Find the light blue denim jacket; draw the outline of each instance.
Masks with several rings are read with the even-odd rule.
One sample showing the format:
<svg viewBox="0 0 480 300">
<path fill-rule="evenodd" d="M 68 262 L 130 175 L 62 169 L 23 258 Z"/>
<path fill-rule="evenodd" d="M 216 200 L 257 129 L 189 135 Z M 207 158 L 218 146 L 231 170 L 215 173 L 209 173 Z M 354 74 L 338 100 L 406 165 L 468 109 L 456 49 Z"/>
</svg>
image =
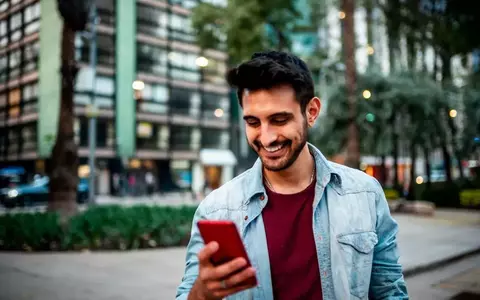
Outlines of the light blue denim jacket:
<svg viewBox="0 0 480 300">
<path fill-rule="evenodd" d="M 323 296 L 325 300 L 372 299 L 408 299 L 397 248 L 396 237 L 398 226 L 391 216 L 382 188 L 375 179 L 360 171 L 327 161 L 320 151 L 309 144 L 310 152 L 314 155 L 317 169 L 317 180 L 313 208 L 313 230 L 319 264 Z M 197 254 L 204 244 L 196 225 L 199 219 L 227 219 L 235 222 L 242 238 L 253 266 L 257 271 L 258 286 L 231 296 L 227 299 L 242 300 L 248 299 L 265 300 L 272 300 L 273 298 L 268 250 L 262 215 L 262 210 L 269 201 L 263 185 L 261 160 L 257 160 L 253 167 L 211 193 L 201 202 L 194 216 L 190 242 L 187 249 L 185 273 L 177 292 L 177 299 L 187 299 L 188 294 L 198 275 L 198 265 Z"/>
</svg>

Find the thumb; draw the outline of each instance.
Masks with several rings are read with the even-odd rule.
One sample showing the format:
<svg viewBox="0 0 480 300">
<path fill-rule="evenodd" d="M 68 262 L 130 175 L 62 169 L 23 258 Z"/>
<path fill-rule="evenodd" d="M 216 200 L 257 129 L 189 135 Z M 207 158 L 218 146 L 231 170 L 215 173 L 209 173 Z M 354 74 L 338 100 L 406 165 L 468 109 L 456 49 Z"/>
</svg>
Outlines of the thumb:
<svg viewBox="0 0 480 300">
<path fill-rule="evenodd" d="M 219 249 L 219 246 L 217 242 L 214 241 L 209 243 L 203 248 L 202 248 L 198 254 L 198 257 L 200 265 L 202 265 L 211 264 L 210 259 L 213 254 Z"/>
</svg>

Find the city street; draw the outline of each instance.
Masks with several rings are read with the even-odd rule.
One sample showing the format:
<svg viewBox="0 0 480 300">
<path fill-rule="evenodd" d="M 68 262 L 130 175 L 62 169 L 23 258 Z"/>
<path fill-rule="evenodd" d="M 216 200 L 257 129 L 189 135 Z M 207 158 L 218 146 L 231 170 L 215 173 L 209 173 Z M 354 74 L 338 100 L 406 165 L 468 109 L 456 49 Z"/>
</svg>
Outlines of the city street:
<svg viewBox="0 0 480 300">
<path fill-rule="evenodd" d="M 0 253 L 0 281 L 2 286 L 0 300 L 46 299 L 50 300 L 111 299 L 140 299 L 144 300 L 173 299 L 176 288 L 181 279 L 184 265 L 185 248 L 166 249 L 124 252 L 41 253 Z M 445 210 L 439 210 L 434 217 L 417 217 L 409 215 L 395 215 L 400 227 L 399 242 L 402 264 L 407 272 L 423 266 L 450 258 L 480 248 L 480 212 L 473 212 Z M 413 299 L 448 299 L 462 291 L 478 289 L 480 282 L 479 274 L 480 260 L 477 255 L 425 274 L 408 276 L 407 281 Z M 468 282 L 464 283 L 466 277 Z"/>
</svg>

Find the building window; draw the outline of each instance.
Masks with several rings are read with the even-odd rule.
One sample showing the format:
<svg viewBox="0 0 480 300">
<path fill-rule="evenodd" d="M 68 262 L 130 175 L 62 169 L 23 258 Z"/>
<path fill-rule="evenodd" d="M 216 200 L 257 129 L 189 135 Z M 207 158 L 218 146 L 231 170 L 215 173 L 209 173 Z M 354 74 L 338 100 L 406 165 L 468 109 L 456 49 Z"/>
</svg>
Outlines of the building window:
<svg viewBox="0 0 480 300">
<path fill-rule="evenodd" d="M 208 64 L 204 69 L 204 79 L 203 77 L 204 82 L 209 83 L 215 84 L 222 85 L 226 84 L 225 77 L 227 71 L 227 67 L 225 62 L 220 60 L 209 58 L 208 59 Z"/>
<path fill-rule="evenodd" d="M 99 34 L 97 37 L 98 64 L 108 66 L 114 67 L 115 65 L 115 41 L 114 36 L 110 35 Z"/>
<path fill-rule="evenodd" d="M 140 149 L 168 150 L 169 146 L 170 131 L 168 126 L 164 125 L 156 125 L 151 123 L 145 122 L 137 122 L 137 147 Z"/>
<path fill-rule="evenodd" d="M 144 89 L 140 93 L 139 110 L 152 113 L 165 114 L 168 112 L 168 104 L 167 104 L 169 97 L 168 89 L 165 85 L 155 84 L 146 83 Z"/>
<path fill-rule="evenodd" d="M 115 68 L 115 41 L 114 36 L 106 34 L 97 34 L 97 63 L 100 65 Z M 90 63 L 90 41 L 84 38 L 80 34 L 76 34 L 75 43 L 76 51 L 75 53 L 76 59 L 84 63 Z"/>
<path fill-rule="evenodd" d="M 24 46 L 23 50 L 24 52 L 24 67 L 23 72 L 26 73 L 37 70 L 38 68 L 39 45 L 39 41 L 38 40 Z"/>
<path fill-rule="evenodd" d="M 168 54 L 168 58 L 172 67 L 171 72 L 171 76 L 173 79 L 189 81 L 196 82 L 200 82 L 200 75 L 199 68 L 196 64 L 197 55 L 193 53 L 181 52 L 172 51 Z"/>
<path fill-rule="evenodd" d="M 167 69 L 167 53 L 165 49 L 151 45 L 140 43 L 137 48 L 137 70 L 140 72 L 144 72 L 149 74 L 160 75 L 166 75 Z"/>
<path fill-rule="evenodd" d="M 0 13 L 2 13 L 6 11 L 8 9 L 9 5 L 8 0 L 3 0 L 5 1 L 0 2 Z"/>
<path fill-rule="evenodd" d="M 35 3 L 35 4 L 28 6 L 24 9 L 24 15 L 25 35 L 27 35 L 39 31 L 40 25 L 40 2 Z"/>
<path fill-rule="evenodd" d="M 228 96 L 209 93 L 204 93 L 202 96 L 202 110 L 203 108 L 202 114 L 203 118 L 208 120 L 214 118 L 214 119 L 229 120 L 229 113 L 230 105 Z M 221 110 L 221 112 L 218 111 Z"/>
<path fill-rule="evenodd" d="M 11 155 L 17 155 L 19 152 L 19 143 L 20 143 L 19 139 L 18 128 L 16 127 L 11 127 L 8 131 L 8 143 L 9 141 L 8 154 Z"/>
<path fill-rule="evenodd" d="M 79 125 L 79 141 L 78 145 L 82 147 L 84 147 L 88 146 L 88 126 L 89 120 L 85 117 L 81 117 L 78 119 Z"/>
<path fill-rule="evenodd" d="M 13 79 L 14 78 L 18 77 L 20 74 L 21 53 L 21 49 L 18 49 L 11 51 L 9 57 L 9 67 L 10 69 L 9 78 Z"/>
<path fill-rule="evenodd" d="M 162 9 L 141 4 L 137 4 L 137 32 L 140 33 L 162 38 L 167 38 L 167 29 L 168 17 L 166 12 Z"/>
<path fill-rule="evenodd" d="M 162 125 L 158 127 L 157 136 L 157 148 L 163 150 L 168 150 L 169 146 L 170 130 L 170 128 L 169 127 L 165 125 Z"/>
<path fill-rule="evenodd" d="M 103 76 L 97 74 L 95 82 L 95 102 L 98 107 L 112 108 L 113 107 L 115 92 L 115 82 L 113 77 Z M 79 72 L 77 76 L 76 84 L 75 89 L 76 92 L 74 100 L 77 105 L 87 105 L 91 103 L 91 91 L 92 87 L 93 75 L 92 69 L 89 67 L 83 67 Z"/>
<path fill-rule="evenodd" d="M 38 84 L 36 81 L 35 83 L 31 83 L 23 86 L 22 90 L 23 92 L 23 114 L 27 114 L 37 112 L 38 94 Z"/>
<path fill-rule="evenodd" d="M 172 150 L 185 151 L 195 150 L 198 146 L 196 139 L 200 139 L 198 131 L 199 130 L 195 131 L 192 127 L 182 126 L 172 126 L 170 130 L 171 140 L 171 146 L 170 144 Z"/>
<path fill-rule="evenodd" d="M 115 0 L 98 0 L 95 2 L 97 6 L 97 13 L 100 19 L 100 24 L 108 25 L 110 26 L 114 26 L 115 24 Z"/>
<path fill-rule="evenodd" d="M 215 129 L 204 128 L 203 130 L 202 128 L 202 135 L 203 139 L 202 142 L 202 146 L 203 148 L 214 149 L 227 149 L 229 148 L 230 136 L 227 130 L 223 130 Z"/>
<path fill-rule="evenodd" d="M 171 14 L 170 17 L 169 22 L 171 30 L 170 37 L 171 39 L 186 42 L 193 43 L 197 40 L 193 29 L 191 25 L 191 21 L 190 17 L 175 14 Z"/>
<path fill-rule="evenodd" d="M 35 150 L 36 148 L 37 134 L 37 130 L 36 123 L 32 123 L 34 124 L 23 125 L 21 129 L 22 147 L 22 152 L 31 151 Z"/>
<path fill-rule="evenodd" d="M 138 148 L 141 149 L 155 149 L 156 147 L 156 140 L 157 136 L 156 132 L 156 128 L 152 123 L 144 122 L 137 122 L 137 132 L 136 137 L 137 135 L 136 143 Z"/>
<path fill-rule="evenodd" d="M 4 57 L 0 57 L 0 83 L 5 83 L 7 79 L 7 56 L 2 56 Z"/>
<path fill-rule="evenodd" d="M 8 117 L 11 118 L 15 118 L 19 117 L 20 113 L 20 112 L 21 92 L 19 88 L 15 88 L 9 92 L 9 97 L 8 102 L 9 100 L 9 106 Z"/>
<path fill-rule="evenodd" d="M 170 108 L 174 114 L 194 116 L 195 117 L 199 115 L 200 97 L 198 92 L 191 90 L 176 88 L 171 88 L 171 95 L 169 104 Z"/>
<path fill-rule="evenodd" d="M 197 0 L 171 0 L 171 2 L 172 4 L 182 6 L 188 9 L 191 9 L 197 6 Z"/>
<path fill-rule="evenodd" d="M 7 21 L 5 18 L 4 20 L 0 20 L 0 47 L 6 47 L 8 42 L 8 36 L 7 25 Z"/>
</svg>

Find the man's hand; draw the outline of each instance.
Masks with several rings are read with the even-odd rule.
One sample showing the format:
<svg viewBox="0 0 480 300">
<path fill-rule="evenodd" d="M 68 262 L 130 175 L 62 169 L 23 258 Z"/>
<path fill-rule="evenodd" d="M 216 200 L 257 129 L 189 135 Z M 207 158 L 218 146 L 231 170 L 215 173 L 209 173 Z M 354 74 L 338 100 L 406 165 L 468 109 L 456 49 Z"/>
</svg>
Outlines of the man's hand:
<svg viewBox="0 0 480 300">
<path fill-rule="evenodd" d="M 211 256 L 218 250 L 219 245 L 215 242 L 211 242 L 198 252 L 199 266 L 199 274 L 197 279 L 189 294 L 188 300 L 202 299 L 203 300 L 213 300 L 220 299 L 244 290 L 254 287 L 255 285 L 251 279 L 256 276 L 255 270 L 251 267 L 245 269 L 239 272 L 242 269 L 247 265 L 247 261 L 243 258 L 237 258 L 221 265 L 217 266 L 213 265 L 210 260 Z"/>
</svg>

